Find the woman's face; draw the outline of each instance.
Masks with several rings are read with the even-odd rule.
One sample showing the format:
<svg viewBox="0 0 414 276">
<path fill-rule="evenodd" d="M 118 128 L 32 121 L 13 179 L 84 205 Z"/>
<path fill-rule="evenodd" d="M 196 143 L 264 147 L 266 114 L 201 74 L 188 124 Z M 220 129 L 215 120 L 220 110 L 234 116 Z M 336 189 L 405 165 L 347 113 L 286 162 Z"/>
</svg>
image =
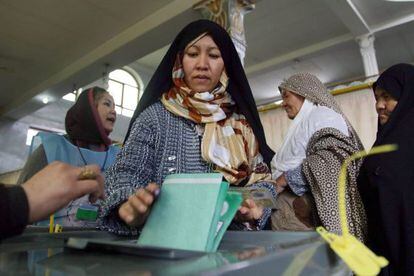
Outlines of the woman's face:
<svg viewBox="0 0 414 276">
<path fill-rule="evenodd" d="M 285 110 L 287 114 L 288 118 L 293 120 L 299 112 L 302 106 L 304 101 L 304 97 L 301 96 L 291 92 L 285 89 L 282 89 L 281 93 L 283 102 L 282 101 L 282 106 Z"/>
<path fill-rule="evenodd" d="M 383 125 L 388 122 L 390 116 L 393 111 L 398 103 L 398 101 L 389 93 L 385 90 L 380 87 L 376 87 L 374 93 L 376 101 L 376 112 L 377 110 L 380 125 Z"/>
<path fill-rule="evenodd" d="M 103 126 L 104 130 L 108 133 L 112 132 L 113 130 L 116 119 L 116 116 L 115 105 L 113 97 L 108 93 L 104 93 L 99 99 L 97 103 L 97 110 Z"/>
<path fill-rule="evenodd" d="M 224 68 L 224 63 L 220 51 L 218 47 L 210 36 L 206 35 L 185 49 L 182 62 L 185 76 L 184 79 L 188 87 L 195 92 L 201 92 L 212 91 L 217 86 Z"/>
</svg>

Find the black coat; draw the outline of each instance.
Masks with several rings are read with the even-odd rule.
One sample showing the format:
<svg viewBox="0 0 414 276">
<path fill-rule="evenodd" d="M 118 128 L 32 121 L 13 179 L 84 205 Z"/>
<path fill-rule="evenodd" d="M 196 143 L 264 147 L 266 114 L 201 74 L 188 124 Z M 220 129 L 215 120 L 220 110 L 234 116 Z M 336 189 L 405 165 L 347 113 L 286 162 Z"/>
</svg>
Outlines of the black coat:
<svg viewBox="0 0 414 276">
<path fill-rule="evenodd" d="M 374 88 L 378 86 L 390 93 L 398 102 L 387 123 L 379 127 L 376 141 L 374 145 L 398 144 L 398 151 L 368 157 L 364 162 L 359 174 L 358 186 L 366 210 L 368 222 L 368 245 L 374 252 L 387 258 L 391 264 L 382 270 L 382 275 L 414 275 L 414 66 L 403 64 L 399 64 L 390 68 L 383 73 L 375 84 Z"/>
<path fill-rule="evenodd" d="M 5 238 L 22 233 L 26 226 L 28 222 L 29 210 L 28 200 L 23 188 L 20 186 L 13 186 L 7 187 L 0 183 L 0 241 Z"/>
</svg>

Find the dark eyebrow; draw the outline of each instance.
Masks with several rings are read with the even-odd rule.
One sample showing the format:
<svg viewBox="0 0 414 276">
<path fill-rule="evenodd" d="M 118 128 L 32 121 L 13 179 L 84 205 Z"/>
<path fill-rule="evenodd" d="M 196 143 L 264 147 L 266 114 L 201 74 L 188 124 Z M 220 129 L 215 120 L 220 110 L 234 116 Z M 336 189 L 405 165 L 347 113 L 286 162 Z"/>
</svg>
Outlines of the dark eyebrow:
<svg viewBox="0 0 414 276">
<path fill-rule="evenodd" d="M 213 47 L 209 47 L 208 46 L 207 51 L 216 50 L 220 51 L 220 49 L 216 46 L 211 46 Z M 200 50 L 200 47 L 197 45 L 192 45 L 185 50 L 188 50 L 194 47 L 195 48 L 198 50 Z"/>
<path fill-rule="evenodd" d="M 186 50 L 188 50 L 194 47 L 195 48 L 198 50 L 200 49 L 200 47 L 196 45 L 192 45 L 186 48 Z"/>
<path fill-rule="evenodd" d="M 111 100 L 113 99 L 105 98 L 104 97 L 104 101 L 111 103 L 115 102 Z"/>
</svg>

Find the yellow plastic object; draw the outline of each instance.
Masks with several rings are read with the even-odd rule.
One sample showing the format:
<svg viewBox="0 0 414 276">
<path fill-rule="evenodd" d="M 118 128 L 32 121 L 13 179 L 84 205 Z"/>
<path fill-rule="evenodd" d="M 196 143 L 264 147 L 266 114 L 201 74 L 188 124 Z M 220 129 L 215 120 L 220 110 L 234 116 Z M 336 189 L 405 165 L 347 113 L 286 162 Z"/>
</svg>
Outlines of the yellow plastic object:
<svg viewBox="0 0 414 276">
<path fill-rule="evenodd" d="M 62 226 L 58 224 L 54 224 L 54 214 L 52 214 L 51 216 L 50 214 L 49 221 L 49 233 L 59 233 L 63 231 L 63 227 Z"/>
<path fill-rule="evenodd" d="M 58 224 L 55 225 L 54 233 L 59 233 L 63 231 L 63 226 L 62 226 Z"/>
<path fill-rule="evenodd" d="M 344 235 L 340 236 L 333 233 L 328 232 L 322 227 L 318 227 L 316 230 L 329 244 L 333 250 L 348 266 L 352 271 L 358 275 L 376 275 L 380 272 L 381 268 L 388 265 L 387 259 L 381 256 L 378 256 L 362 243 L 353 236 L 349 234 Z"/>
<path fill-rule="evenodd" d="M 49 233 L 54 233 L 54 214 L 51 214 L 49 220 Z"/>
<path fill-rule="evenodd" d="M 342 233 L 342 235 L 338 235 L 327 231 L 322 227 L 318 227 L 316 230 L 335 252 L 348 266 L 352 271 L 358 275 L 375 275 L 379 273 L 382 267 L 388 266 L 388 261 L 383 257 L 375 255 L 370 249 L 349 233 L 346 214 L 345 197 L 347 167 L 352 161 L 365 156 L 393 151 L 397 149 L 397 145 L 382 145 L 384 146 L 373 147 L 370 152 L 362 151 L 358 152 L 346 159 L 341 167 L 339 178 L 339 211 Z"/>
</svg>

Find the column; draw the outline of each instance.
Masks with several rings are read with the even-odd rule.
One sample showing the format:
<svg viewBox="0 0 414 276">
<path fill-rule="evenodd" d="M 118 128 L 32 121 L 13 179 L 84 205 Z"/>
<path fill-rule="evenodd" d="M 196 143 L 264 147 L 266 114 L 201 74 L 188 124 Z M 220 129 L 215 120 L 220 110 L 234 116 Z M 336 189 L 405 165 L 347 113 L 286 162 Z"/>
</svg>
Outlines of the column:
<svg viewBox="0 0 414 276">
<path fill-rule="evenodd" d="M 199 9 L 205 18 L 213 21 L 219 24 L 228 31 L 232 39 L 241 61 L 243 65 L 247 46 L 244 27 L 244 15 L 255 9 L 255 0 L 206 0 L 194 7 L 197 11 Z"/>
<path fill-rule="evenodd" d="M 366 77 L 375 75 L 379 74 L 378 64 L 377 61 L 375 52 L 374 43 L 375 38 L 373 35 L 369 34 L 357 38 L 357 41 L 360 47 L 360 50 L 363 62 L 365 74 Z"/>
</svg>

